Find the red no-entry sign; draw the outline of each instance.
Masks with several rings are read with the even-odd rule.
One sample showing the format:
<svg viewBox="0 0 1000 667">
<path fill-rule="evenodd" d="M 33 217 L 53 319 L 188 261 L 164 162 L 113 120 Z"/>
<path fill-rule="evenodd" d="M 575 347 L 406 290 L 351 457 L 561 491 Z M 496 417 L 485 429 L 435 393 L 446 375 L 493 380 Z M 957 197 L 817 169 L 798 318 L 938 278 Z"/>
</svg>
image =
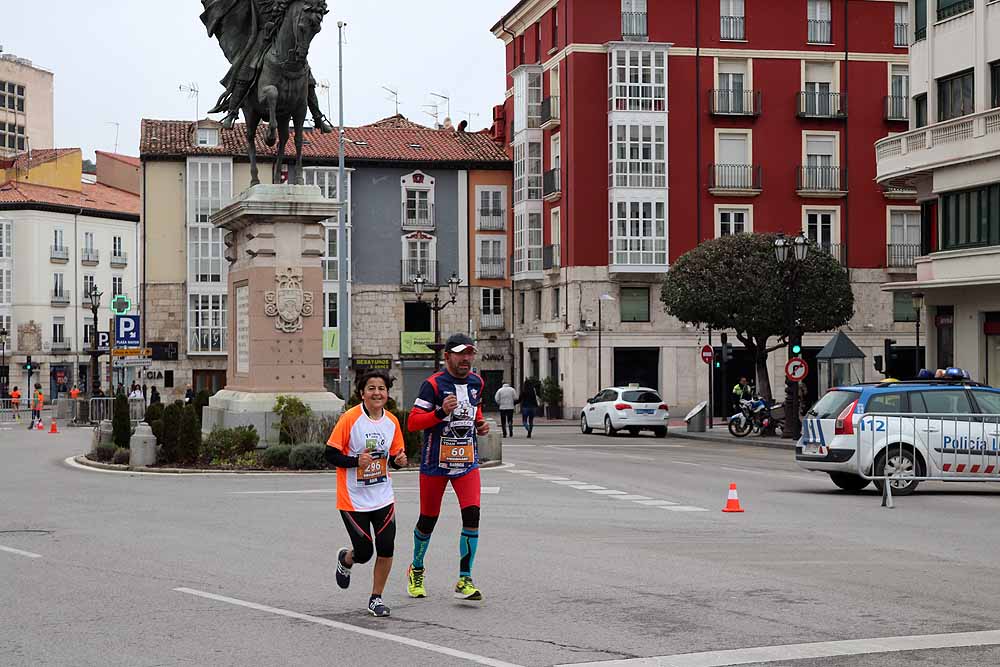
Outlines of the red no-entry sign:
<svg viewBox="0 0 1000 667">
<path fill-rule="evenodd" d="M 714 358 L 714 352 L 712 347 L 706 344 L 701 349 L 700 354 L 702 361 L 706 364 L 711 364 Z"/>
</svg>

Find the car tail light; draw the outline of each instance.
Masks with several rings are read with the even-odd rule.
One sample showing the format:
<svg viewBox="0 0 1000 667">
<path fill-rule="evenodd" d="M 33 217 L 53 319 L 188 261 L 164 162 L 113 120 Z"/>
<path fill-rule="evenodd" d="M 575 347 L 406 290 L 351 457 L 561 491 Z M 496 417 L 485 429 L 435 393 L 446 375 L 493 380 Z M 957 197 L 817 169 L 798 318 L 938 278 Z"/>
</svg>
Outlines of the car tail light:
<svg viewBox="0 0 1000 667">
<path fill-rule="evenodd" d="M 622 403 L 618 403 L 613 407 L 617 410 L 621 411 L 628 410 L 633 409 L 631 408 L 633 407 L 628 404 Z"/>
<path fill-rule="evenodd" d="M 835 435 L 854 435 L 853 415 L 859 400 L 855 400 L 843 410 L 837 418 L 835 424 Z"/>
<path fill-rule="evenodd" d="M 669 406 L 665 403 L 661 403 L 658 407 L 659 410 L 665 411 L 669 411 Z"/>
</svg>

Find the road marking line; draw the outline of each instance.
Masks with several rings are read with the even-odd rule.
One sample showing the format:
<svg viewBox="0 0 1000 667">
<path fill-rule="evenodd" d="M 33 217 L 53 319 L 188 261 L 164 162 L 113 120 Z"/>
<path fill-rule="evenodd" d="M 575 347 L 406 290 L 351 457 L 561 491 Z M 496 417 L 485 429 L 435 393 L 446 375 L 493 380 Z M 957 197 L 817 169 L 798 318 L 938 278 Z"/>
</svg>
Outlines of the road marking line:
<svg viewBox="0 0 1000 667">
<path fill-rule="evenodd" d="M 578 485 L 586 485 L 589 483 L 576 480 L 568 480 L 564 481 L 553 481 L 554 484 L 571 486 Z"/>
<path fill-rule="evenodd" d="M 553 475 L 540 475 L 536 477 L 539 479 L 555 482 L 562 481 L 567 481 L 569 479 L 561 476 Z"/>
<path fill-rule="evenodd" d="M 651 444 L 631 443 L 619 442 L 615 444 L 615 449 L 626 448 L 685 448 L 689 445 L 671 444 Z M 549 444 L 540 446 L 558 448 L 608 448 L 607 444 L 595 444 L 575 443 L 573 444 Z"/>
<path fill-rule="evenodd" d="M 670 463 L 682 465 L 696 466 L 700 466 L 702 464 L 697 463 L 680 461 L 670 461 Z"/>
<path fill-rule="evenodd" d="M 83 465 L 75 461 L 75 456 L 69 456 L 62 462 L 69 467 L 91 472 L 116 475 L 129 475 L 194 478 L 199 477 L 220 477 L 224 478 L 243 477 L 298 478 L 302 479 L 320 476 L 332 479 L 334 475 L 333 470 L 312 472 L 303 471 L 293 472 L 258 472 L 236 471 L 217 471 L 192 473 L 150 472 L 135 470 L 111 470 Z M 499 470 L 507 470 L 514 464 L 502 463 L 500 465 L 480 468 L 483 473 Z M 404 470 L 392 471 L 392 475 L 408 475 L 420 473 L 418 468 Z"/>
<path fill-rule="evenodd" d="M 651 497 L 641 495 L 631 494 L 627 494 L 625 495 L 620 495 L 612 496 L 612 498 L 619 500 L 636 501 L 645 500 L 649 500 Z"/>
<path fill-rule="evenodd" d="M 0 551 L 22 556 L 30 558 L 41 558 L 43 557 L 39 554 L 18 549 L 8 547 L 0 546 Z"/>
<path fill-rule="evenodd" d="M 694 506 L 675 505 L 673 506 L 662 506 L 662 509 L 678 512 L 698 512 L 709 511 L 705 508 L 698 507 Z"/>
<path fill-rule="evenodd" d="M 998 645 L 1000 641 L 1000 630 L 945 634 L 904 636 L 795 644 L 714 651 L 632 659 L 584 663 L 565 664 L 561 667 L 719 667 L 784 661 L 911 651 Z"/>
<path fill-rule="evenodd" d="M 616 495 L 626 495 L 626 492 L 622 491 L 614 490 L 603 489 L 601 490 L 590 490 L 591 493 L 598 495 L 603 495 L 607 496 Z"/>
<path fill-rule="evenodd" d="M 534 471 L 522 469 L 518 469 L 510 469 L 509 472 L 517 474 L 526 475 L 535 475 L 540 474 Z"/>
<path fill-rule="evenodd" d="M 336 493 L 336 489 L 306 489 L 304 490 L 287 490 L 265 491 L 250 491 L 228 492 L 228 495 L 286 495 L 309 494 L 325 494 Z M 481 488 L 481 494 L 494 495 L 499 494 L 501 487 L 495 486 L 485 486 Z M 403 492 L 415 492 L 420 490 L 418 488 L 402 487 L 394 487 L 394 491 Z M 445 492 L 454 494 L 453 488 L 447 487 Z"/>
<path fill-rule="evenodd" d="M 255 603 L 187 588 L 180 587 L 172 590 L 179 592 L 229 604 L 325 626 L 332 628 L 363 635 L 470 661 L 474 663 L 494 667 L 521 667 L 514 664 L 418 640 L 352 625 L 320 617 Z"/>
<path fill-rule="evenodd" d="M 570 488 L 576 488 L 574 489 L 589 491 L 605 489 L 606 487 L 590 484 L 584 484 L 577 486 L 570 486 Z"/>
<path fill-rule="evenodd" d="M 678 505 L 679 503 L 673 501 L 663 500 L 637 500 L 636 503 L 641 505 L 654 506 L 667 506 Z"/>
</svg>

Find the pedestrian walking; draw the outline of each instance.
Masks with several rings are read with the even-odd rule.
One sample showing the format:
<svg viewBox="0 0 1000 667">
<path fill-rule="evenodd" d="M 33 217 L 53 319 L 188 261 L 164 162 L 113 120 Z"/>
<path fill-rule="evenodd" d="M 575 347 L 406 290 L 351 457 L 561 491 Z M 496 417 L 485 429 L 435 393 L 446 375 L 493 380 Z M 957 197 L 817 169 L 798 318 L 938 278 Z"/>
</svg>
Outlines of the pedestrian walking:
<svg viewBox="0 0 1000 667">
<path fill-rule="evenodd" d="M 419 479 L 420 493 L 420 513 L 414 531 L 414 548 L 413 559 L 407 571 L 408 594 L 414 598 L 426 598 L 424 583 L 425 567 L 424 560 L 431 536 L 439 516 L 444 493 L 449 481 L 457 497 L 462 517 L 462 529 L 459 544 L 459 578 L 454 590 L 454 598 L 479 602 L 484 596 L 474 584 L 471 576 L 478 545 L 481 492 L 477 436 L 487 435 L 490 427 L 483 418 L 481 405 L 484 383 L 480 376 L 472 372 L 476 351 L 474 341 L 466 334 L 455 334 L 448 338 L 444 348 L 445 369 L 430 376 L 421 386 L 408 421 L 409 431 L 424 431 Z"/>
<path fill-rule="evenodd" d="M 499 410 L 501 419 L 502 433 L 503 437 L 513 436 L 513 416 L 516 403 L 518 399 L 518 393 L 509 383 L 504 382 L 501 387 L 496 393 L 494 398 Z"/>
<path fill-rule="evenodd" d="M 42 386 L 40 383 L 36 383 L 34 389 L 32 404 L 31 423 L 29 426 L 29 430 L 35 427 L 36 423 L 40 423 L 42 419 L 41 413 L 44 405 L 44 395 L 42 391 Z"/>
<path fill-rule="evenodd" d="M 10 396 L 13 416 L 16 421 L 20 421 L 20 402 L 22 396 L 18 386 L 14 386 L 12 391 L 10 392 Z"/>
<path fill-rule="evenodd" d="M 144 401 L 144 397 L 138 385 L 133 385 L 132 389 L 128 396 L 129 401 Z"/>
<path fill-rule="evenodd" d="M 75 383 L 69 393 L 70 397 L 74 401 L 78 399 L 81 392 Z"/>
<path fill-rule="evenodd" d="M 187 405 L 194 401 L 195 395 L 194 391 L 191 385 L 188 383 L 185 393 L 184 401 Z"/>
<path fill-rule="evenodd" d="M 397 418 L 385 409 L 393 379 L 386 371 L 374 370 L 366 373 L 358 380 L 357 389 L 362 401 L 341 416 L 329 438 L 326 449 L 326 460 L 337 467 L 337 505 L 353 546 L 340 548 L 337 558 L 336 580 L 341 589 L 349 588 L 352 566 L 367 563 L 375 553 L 372 589 L 368 604 L 368 612 L 375 617 L 387 617 L 391 613 L 381 597 L 392 566 L 396 530 L 395 523 L 394 494 L 388 467 L 399 469 L 407 464 L 402 431 Z"/>
<path fill-rule="evenodd" d="M 521 408 L 522 424 L 527 433 L 527 438 L 531 439 L 534 426 L 534 421 L 539 405 L 538 397 L 535 388 L 535 380 L 529 377 L 524 383 L 521 390 L 519 400 Z"/>
<path fill-rule="evenodd" d="M 161 402 L 161 397 L 156 387 L 157 386 L 152 386 L 150 392 L 149 404 L 152 405 Z"/>
</svg>

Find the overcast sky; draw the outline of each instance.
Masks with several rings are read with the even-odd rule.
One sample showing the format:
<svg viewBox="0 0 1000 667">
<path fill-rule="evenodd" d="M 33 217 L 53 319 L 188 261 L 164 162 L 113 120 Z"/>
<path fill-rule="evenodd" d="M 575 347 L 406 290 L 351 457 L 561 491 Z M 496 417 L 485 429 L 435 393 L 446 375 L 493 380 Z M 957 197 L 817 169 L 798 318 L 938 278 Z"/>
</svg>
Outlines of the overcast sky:
<svg viewBox="0 0 1000 667">
<path fill-rule="evenodd" d="M 55 142 L 58 147 L 80 147 L 91 159 L 95 150 L 115 150 L 115 123 L 119 123 L 118 152 L 137 155 L 140 119 L 195 119 L 195 100 L 179 90 L 180 85 L 196 84 L 200 89 L 200 113 L 203 118 L 223 89 L 218 82 L 229 68 L 215 38 L 209 38 L 199 18 L 202 8 L 200 0 L 49 0 L 45 2 L 6 2 L 0 41 L 5 52 L 26 58 L 55 73 Z M 400 112 L 415 121 L 430 124 L 424 105 L 440 101 L 442 122 L 445 115 L 444 102 L 429 95 L 433 92 L 451 96 L 451 114 L 457 123 L 468 111 L 480 114 L 469 119 L 471 128 L 480 129 L 491 124 L 491 108 L 504 100 L 504 57 L 502 45 L 488 30 L 516 0 L 327 0 L 331 10 L 311 48 L 310 60 L 316 80 L 331 82 L 332 120 L 337 123 L 337 20 L 346 21 L 344 50 L 345 124 L 355 126 L 394 114 L 394 105 L 382 85 L 399 91 Z M 327 112 L 326 92 L 320 90 L 321 104 Z"/>
</svg>

